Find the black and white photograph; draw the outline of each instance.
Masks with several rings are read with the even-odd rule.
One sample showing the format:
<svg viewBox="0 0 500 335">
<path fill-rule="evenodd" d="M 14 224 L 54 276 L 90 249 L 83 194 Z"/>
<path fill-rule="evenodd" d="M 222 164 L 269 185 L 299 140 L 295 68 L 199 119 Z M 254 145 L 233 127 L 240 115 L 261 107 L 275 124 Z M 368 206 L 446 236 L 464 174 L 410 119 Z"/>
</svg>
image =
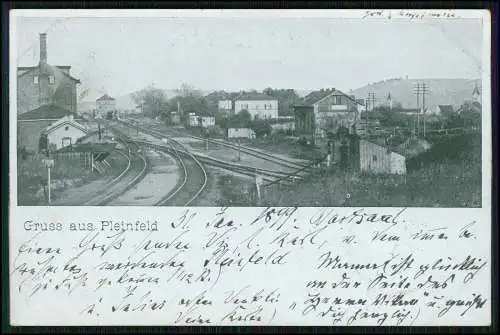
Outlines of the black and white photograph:
<svg viewBox="0 0 500 335">
<path fill-rule="evenodd" d="M 497 87 L 491 68 L 491 22 L 497 20 L 488 10 L 396 9 L 343 10 L 225 9 L 140 10 L 136 9 L 68 10 L 20 10 L 10 12 L 9 59 L 9 162 L 10 174 L 8 239 L 9 247 L 9 310 L 11 326 L 114 326 L 118 327 L 167 326 L 292 326 L 365 327 L 431 327 L 491 327 L 494 319 L 492 220 L 492 87 Z"/>
<path fill-rule="evenodd" d="M 398 206 L 421 207 L 481 207 L 481 129 L 483 105 L 482 90 L 482 18 L 438 20 L 410 20 L 404 17 L 382 22 L 374 19 L 276 17 L 268 18 L 253 16 L 236 18 L 158 17 L 21 17 L 16 19 L 18 206 Z"/>
</svg>

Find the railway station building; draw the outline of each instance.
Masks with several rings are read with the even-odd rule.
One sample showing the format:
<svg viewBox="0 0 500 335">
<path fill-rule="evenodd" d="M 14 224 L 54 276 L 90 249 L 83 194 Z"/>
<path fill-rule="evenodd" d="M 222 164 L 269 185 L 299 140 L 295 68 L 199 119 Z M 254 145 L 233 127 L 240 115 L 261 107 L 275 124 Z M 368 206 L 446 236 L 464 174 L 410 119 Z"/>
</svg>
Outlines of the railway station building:
<svg viewBox="0 0 500 335">
<path fill-rule="evenodd" d="M 17 139 L 19 148 L 35 153 L 40 151 L 40 146 L 42 141 L 42 136 L 48 127 L 62 119 L 71 116 L 74 122 L 82 123 L 84 121 L 82 117 L 56 105 L 45 105 L 28 112 L 19 115 L 17 120 L 18 128 Z"/>
<path fill-rule="evenodd" d="M 70 146 L 76 143 L 78 139 L 86 135 L 88 131 L 84 126 L 74 120 L 73 115 L 69 115 L 64 117 L 50 125 L 42 132 L 40 140 L 40 150 L 45 150 L 50 149 L 51 152 L 58 150 L 64 147 Z"/>
</svg>

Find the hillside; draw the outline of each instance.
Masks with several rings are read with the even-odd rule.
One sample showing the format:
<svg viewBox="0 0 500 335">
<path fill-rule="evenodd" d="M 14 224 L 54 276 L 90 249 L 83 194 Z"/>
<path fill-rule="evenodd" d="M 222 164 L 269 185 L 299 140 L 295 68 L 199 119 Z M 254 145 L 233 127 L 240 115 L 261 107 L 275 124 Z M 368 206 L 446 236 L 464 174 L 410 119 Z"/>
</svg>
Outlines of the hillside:
<svg viewBox="0 0 500 335">
<path fill-rule="evenodd" d="M 418 82 L 424 82 L 428 84 L 429 92 L 426 98 L 426 106 L 432 106 L 442 104 L 451 104 L 456 108 L 462 104 L 465 100 L 470 100 L 475 83 L 481 91 L 481 80 L 461 79 L 428 79 L 424 80 L 406 79 L 393 79 L 367 85 L 363 87 L 354 90 L 350 93 L 359 98 L 367 98 L 369 92 L 374 92 L 377 105 L 385 102 L 389 91 L 394 101 L 399 101 L 404 108 L 416 108 L 416 97 L 413 93 L 413 87 Z"/>
</svg>

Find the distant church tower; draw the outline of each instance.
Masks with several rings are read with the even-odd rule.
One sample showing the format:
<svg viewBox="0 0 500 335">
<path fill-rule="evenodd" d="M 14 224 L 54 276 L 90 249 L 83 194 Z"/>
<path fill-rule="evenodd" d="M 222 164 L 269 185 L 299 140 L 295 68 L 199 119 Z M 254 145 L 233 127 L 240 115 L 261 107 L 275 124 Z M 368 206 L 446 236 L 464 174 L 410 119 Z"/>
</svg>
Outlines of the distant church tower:
<svg viewBox="0 0 500 335">
<path fill-rule="evenodd" d="M 390 93 L 389 91 L 387 98 L 387 102 L 389 106 L 389 107 L 392 111 L 393 105 L 393 103 L 392 98 Z"/>
<path fill-rule="evenodd" d="M 478 102 L 481 103 L 481 95 L 479 90 L 476 84 L 472 93 L 472 99 L 474 102 Z"/>
</svg>

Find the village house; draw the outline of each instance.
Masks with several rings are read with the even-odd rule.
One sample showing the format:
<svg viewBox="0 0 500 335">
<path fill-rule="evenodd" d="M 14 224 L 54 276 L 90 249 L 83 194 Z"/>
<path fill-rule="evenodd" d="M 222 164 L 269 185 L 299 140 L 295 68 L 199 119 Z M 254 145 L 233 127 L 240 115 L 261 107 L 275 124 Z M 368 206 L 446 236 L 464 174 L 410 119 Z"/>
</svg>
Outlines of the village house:
<svg viewBox="0 0 500 335">
<path fill-rule="evenodd" d="M 475 85 L 472 94 L 472 99 L 470 100 L 465 100 L 463 104 L 457 109 L 457 113 L 460 114 L 467 111 L 480 114 L 482 110 L 481 98 L 481 94 L 477 86 L 478 85 Z"/>
<path fill-rule="evenodd" d="M 209 107 L 214 109 L 225 116 L 229 116 L 234 114 L 234 105 L 235 99 L 238 93 L 230 93 L 223 91 L 215 91 L 205 96 L 205 100 L 207 101 Z"/>
<path fill-rule="evenodd" d="M 107 118 L 109 114 L 107 113 L 112 113 L 112 116 L 115 117 L 116 107 L 116 99 L 115 99 L 110 96 L 106 94 L 104 94 L 104 95 L 97 99 L 96 100 L 96 118 L 101 119 L 105 119 Z"/>
<path fill-rule="evenodd" d="M 216 126 L 215 125 L 215 117 L 216 116 L 212 115 L 206 111 L 201 111 L 198 113 L 199 117 L 199 125 L 203 128 L 207 128 Z"/>
<path fill-rule="evenodd" d="M 233 108 L 233 101 L 231 100 L 222 100 L 218 101 L 218 111 L 227 116 L 232 114 Z"/>
<path fill-rule="evenodd" d="M 298 103 L 294 107 L 295 120 L 296 124 L 295 128 L 298 135 L 307 135 L 322 138 L 326 136 L 327 131 L 335 133 L 341 127 L 351 128 L 358 118 L 359 114 L 364 108 L 363 104 L 353 96 L 348 95 L 336 89 L 321 90 L 312 92 L 306 96 Z"/>
<path fill-rule="evenodd" d="M 254 139 L 256 136 L 255 131 L 249 128 L 228 128 L 227 131 L 227 137 L 230 138 L 239 138 Z"/>
<path fill-rule="evenodd" d="M 55 105 L 45 105 L 33 110 L 22 114 L 18 116 L 18 147 L 31 152 L 39 152 L 42 133 L 45 129 L 59 120 L 69 115 L 73 115 L 73 120 L 80 123 L 84 122 L 82 117 L 65 109 Z"/>
<path fill-rule="evenodd" d="M 34 66 L 17 68 L 17 114 L 20 115 L 36 109 L 44 105 L 54 105 L 74 113 L 77 113 L 77 85 L 81 82 L 70 74 L 71 66 L 53 66 L 47 63 L 47 34 L 43 33 L 40 36 L 40 57 L 38 65 Z"/>
<path fill-rule="evenodd" d="M 452 114 L 454 111 L 452 105 L 436 105 L 426 110 L 426 115 L 439 115 Z"/>
<path fill-rule="evenodd" d="M 236 99 L 234 103 L 234 113 L 237 114 L 243 110 L 247 110 L 254 120 L 256 118 L 265 119 L 278 119 L 278 101 L 276 98 L 260 93 L 253 92 L 255 93 L 243 93 L 239 95 Z"/>
<path fill-rule="evenodd" d="M 86 135 L 89 131 L 82 125 L 74 120 L 74 116 L 70 114 L 53 123 L 49 126 L 41 133 L 40 146 L 40 150 L 49 150 L 53 152 L 62 148 L 75 144 L 78 139 Z"/>
<path fill-rule="evenodd" d="M 188 127 L 198 127 L 199 125 L 199 119 L 198 115 L 194 112 L 190 112 L 187 119 Z"/>
</svg>

